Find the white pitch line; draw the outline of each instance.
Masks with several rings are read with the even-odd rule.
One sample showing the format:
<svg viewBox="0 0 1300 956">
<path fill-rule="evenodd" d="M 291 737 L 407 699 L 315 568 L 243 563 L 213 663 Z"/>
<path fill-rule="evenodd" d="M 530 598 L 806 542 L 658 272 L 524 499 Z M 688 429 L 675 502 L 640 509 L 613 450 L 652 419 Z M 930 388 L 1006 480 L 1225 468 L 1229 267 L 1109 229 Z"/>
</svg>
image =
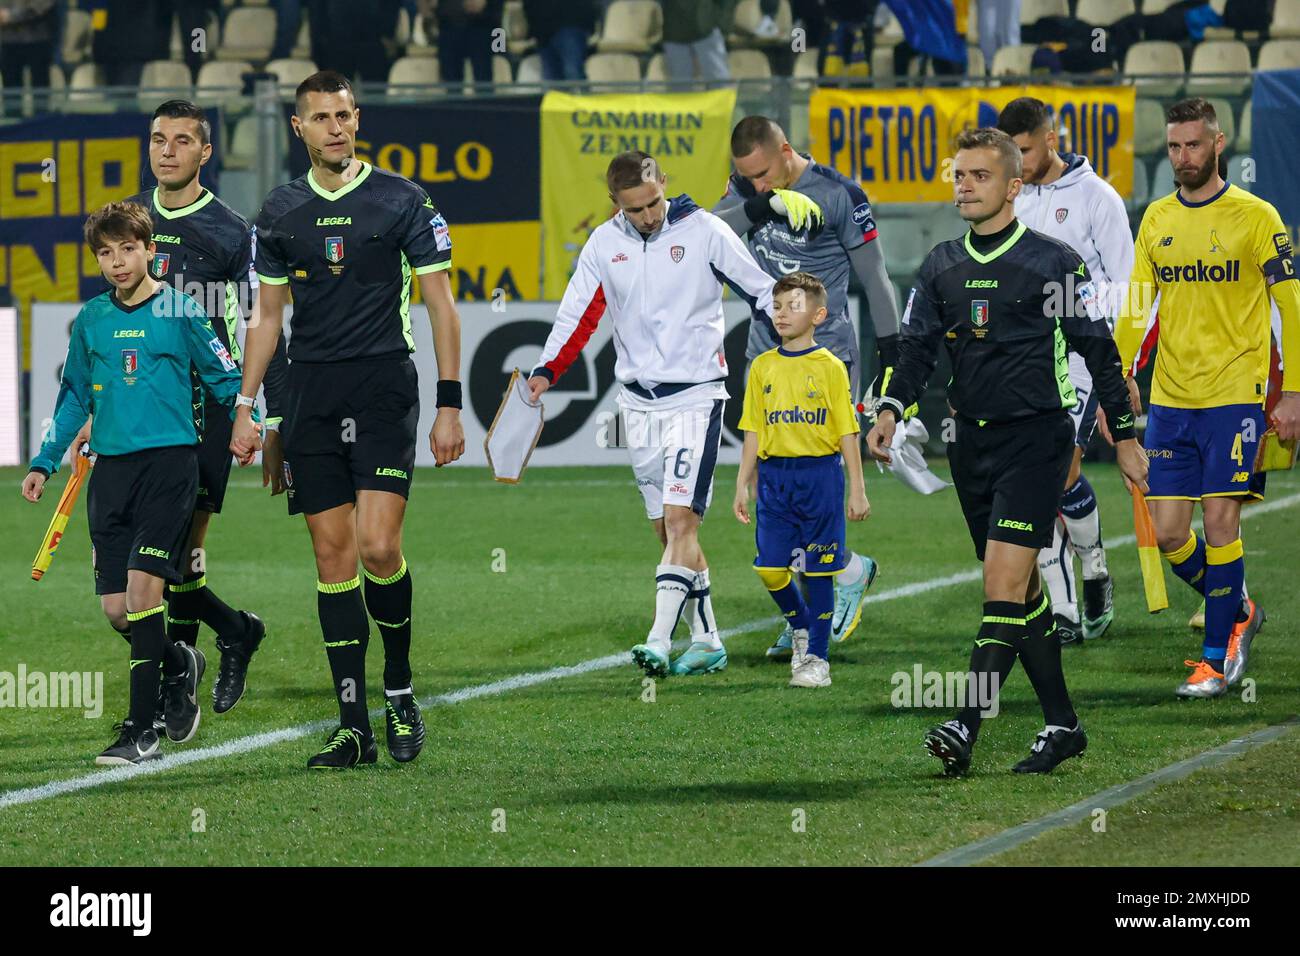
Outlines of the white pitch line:
<svg viewBox="0 0 1300 956">
<path fill-rule="evenodd" d="M 324 732 L 336 725 L 334 720 L 323 720 L 241 737 L 222 744 L 165 754 L 163 758 L 136 766 L 119 767 L 25 788 L 0 793 L 0 810 L 164 771 L 206 760 L 241 754 Z M 632 663 L 629 652 L 620 652 L 571 665 L 520 674 L 489 683 L 471 686 L 427 699 L 421 706 L 450 705 L 484 697 L 494 696 L 560 679 L 610 669 Z M 904 585 L 866 596 L 863 603 L 874 603 L 898 599 L 981 579 L 980 569 L 967 571 Z M 1300 503 L 1300 494 L 1293 495 L 1243 509 L 1243 520 Z M 721 632 L 721 637 L 728 638 L 770 627 L 771 617 L 753 621 Z M 1130 544 L 1136 539 L 1132 534 L 1109 540 L 1110 547 Z M 382 713 L 377 708 L 371 716 Z"/>
</svg>

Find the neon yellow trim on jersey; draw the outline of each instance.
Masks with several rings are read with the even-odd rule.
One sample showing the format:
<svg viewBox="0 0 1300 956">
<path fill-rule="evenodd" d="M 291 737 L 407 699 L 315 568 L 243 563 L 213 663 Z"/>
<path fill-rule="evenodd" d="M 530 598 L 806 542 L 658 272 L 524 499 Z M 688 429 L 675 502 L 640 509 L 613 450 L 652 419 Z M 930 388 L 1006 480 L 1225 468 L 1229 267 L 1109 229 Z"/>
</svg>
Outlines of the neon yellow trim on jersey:
<svg viewBox="0 0 1300 956">
<path fill-rule="evenodd" d="M 134 622 L 142 620 L 165 611 L 165 605 L 161 604 L 157 606 L 146 610 L 134 612 L 128 612 L 126 616 L 129 622 Z"/>
<path fill-rule="evenodd" d="M 345 196 L 360 185 L 369 175 L 372 167 L 366 163 L 362 162 L 362 171 L 350 182 L 332 192 L 325 189 L 317 182 L 314 176 L 314 170 L 310 170 L 307 175 L 308 184 L 318 196 L 329 201 L 335 201 Z"/>
<path fill-rule="evenodd" d="M 410 263 L 403 251 L 401 257 L 401 287 L 400 314 L 402 325 L 402 333 L 407 346 L 408 352 L 414 352 L 415 348 L 410 317 L 411 273 Z"/>
<path fill-rule="evenodd" d="M 193 203 L 177 209 L 169 209 L 162 205 L 159 196 L 161 187 L 155 187 L 152 197 L 154 209 L 162 217 L 170 220 L 181 218 L 196 212 L 203 208 L 215 198 L 215 194 L 209 190 L 201 197 Z"/>
<path fill-rule="evenodd" d="M 350 580 L 342 582 L 328 583 L 318 581 L 318 591 L 322 593 L 343 593 L 360 587 L 360 577 L 358 576 Z"/>
<path fill-rule="evenodd" d="M 232 359 L 239 363 L 242 359 L 242 351 L 239 345 L 236 334 L 240 315 L 239 300 L 235 285 L 227 281 L 224 312 L 224 319 L 229 345 L 229 349 Z"/>
<path fill-rule="evenodd" d="M 450 269 L 452 264 L 450 260 L 430 265 L 418 267 L 414 269 L 414 274 L 418 276 Z"/>
<path fill-rule="evenodd" d="M 281 285 L 289 283 L 288 277 L 273 277 L 256 272 L 259 282 L 271 285 Z"/>
<path fill-rule="evenodd" d="M 998 247 L 986 254 L 980 252 L 974 248 L 970 238 L 972 233 L 968 231 L 964 240 L 967 253 L 980 264 L 986 264 L 998 258 L 1012 247 L 1021 237 L 1028 228 L 1022 221 L 1018 221 L 1016 231 Z"/>
<path fill-rule="evenodd" d="M 403 556 L 399 569 L 392 575 L 384 578 L 380 578 L 372 574 L 363 567 L 363 572 L 366 578 L 373 583 L 381 585 L 389 585 L 398 581 L 406 574 L 408 569 L 406 561 Z"/>
<path fill-rule="evenodd" d="M 1072 408 L 1077 402 L 1077 395 L 1069 371 L 1068 349 L 1058 316 L 1054 330 L 1055 364 L 1055 370 L 1061 403 L 1063 408 Z"/>
</svg>

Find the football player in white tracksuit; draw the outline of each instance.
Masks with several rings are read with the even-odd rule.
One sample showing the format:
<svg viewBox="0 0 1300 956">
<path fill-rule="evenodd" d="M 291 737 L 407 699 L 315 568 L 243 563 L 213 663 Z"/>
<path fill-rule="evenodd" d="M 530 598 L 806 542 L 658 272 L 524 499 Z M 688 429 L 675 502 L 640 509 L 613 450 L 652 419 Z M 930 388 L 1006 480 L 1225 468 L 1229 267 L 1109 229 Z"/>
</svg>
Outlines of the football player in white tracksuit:
<svg viewBox="0 0 1300 956">
<path fill-rule="evenodd" d="M 1123 200 L 1082 155 L 1060 154 L 1053 115 L 1044 102 L 1026 96 L 1008 103 L 999 117 L 998 128 L 1011 135 L 1022 151 L 1024 184 L 1014 205 L 1017 218 L 1030 228 L 1067 243 L 1082 258 L 1097 289 L 1097 299 L 1112 325 L 1134 264 L 1133 236 Z M 1051 598 L 1055 622 L 1062 644 L 1100 637 L 1113 619 L 1113 584 L 1107 568 L 1096 495 L 1081 471 L 1082 456 L 1095 427 L 1097 403 L 1090 376 L 1079 355 L 1069 354 L 1070 377 L 1078 398 L 1071 415 L 1076 429 L 1076 445 L 1052 545 L 1040 552 L 1039 570 Z M 1073 555 L 1080 557 L 1083 575 L 1083 618 L 1081 627 L 1074 573 Z"/>
<path fill-rule="evenodd" d="M 593 231 L 581 252 L 540 359 L 528 382 L 534 401 L 573 363 L 605 313 L 614 322 L 615 373 L 636 482 L 664 551 L 656 572 L 655 620 L 645 641 L 632 649 L 633 659 L 652 676 L 720 671 L 728 663 L 711 607 L 708 567 L 698 541 L 699 524 L 710 501 L 727 390 L 722 297 L 724 282 L 755 308 L 770 315 L 773 280 L 759 268 L 740 238 L 723 222 L 685 196 L 664 198 L 666 179 L 651 156 L 635 150 L 613 158 L 607 172 L 608 194 L 620 211 Z M 684 609 L 691 628 L 691 646 L 670 664 L 669 651 L 673 630 Z"/>
</svg>

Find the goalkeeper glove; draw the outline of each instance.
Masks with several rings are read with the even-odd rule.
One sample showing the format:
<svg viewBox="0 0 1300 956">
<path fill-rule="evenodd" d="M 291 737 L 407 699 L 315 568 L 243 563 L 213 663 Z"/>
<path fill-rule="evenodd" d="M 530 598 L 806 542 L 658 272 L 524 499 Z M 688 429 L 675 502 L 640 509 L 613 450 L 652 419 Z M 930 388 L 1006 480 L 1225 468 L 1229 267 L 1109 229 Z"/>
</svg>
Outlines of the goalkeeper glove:
<svg viewBox="0 0 1300 956">
<path fill-rule="evenodd" d="M 787 219 L 793 229 L 800 230 L 822 224 L 825 217 L 820 206 L 808 196 L 792 190 L 784 189 L 776 189 L 770 204 L 773 212 Z"/>
</svg>

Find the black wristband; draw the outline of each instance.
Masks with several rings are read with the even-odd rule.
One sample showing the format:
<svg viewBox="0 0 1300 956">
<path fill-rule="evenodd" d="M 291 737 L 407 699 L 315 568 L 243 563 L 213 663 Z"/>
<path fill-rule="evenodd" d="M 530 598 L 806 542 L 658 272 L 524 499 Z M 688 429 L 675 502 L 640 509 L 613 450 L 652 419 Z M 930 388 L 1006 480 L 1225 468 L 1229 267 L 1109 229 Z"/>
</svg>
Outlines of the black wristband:
<svg viewBox="0 0 1300 956">
<path fill-rule="evenodd" d="M 51 472 L 44 468 L 39 466 L 33 466 L 29 468 L 29 474 L 33 473 L 40 474 L 47 479 L 51 476 Z"/>
<path fill-rule="evenodd" d="M 436 408 L 448 407 L 462 409 L 462 382 L 455 380 L 438 380 L 437 389 Z"/>
<path fill-rule="evenodd" d="M 763 223 L 772 217 L 770 201 L 773 194 L 769 191 L 758 194 L 746 200 L 743 205 L 746 216 L 756 224 Z"/>
<path fill-rule="evenodd" d="M 899 335 L 895 334 L 877 338 L 877 347 L 881 360 L 881 373 L 886 368 L 894 367 L 898 364 L 899 354 Z"/>
</svg>

